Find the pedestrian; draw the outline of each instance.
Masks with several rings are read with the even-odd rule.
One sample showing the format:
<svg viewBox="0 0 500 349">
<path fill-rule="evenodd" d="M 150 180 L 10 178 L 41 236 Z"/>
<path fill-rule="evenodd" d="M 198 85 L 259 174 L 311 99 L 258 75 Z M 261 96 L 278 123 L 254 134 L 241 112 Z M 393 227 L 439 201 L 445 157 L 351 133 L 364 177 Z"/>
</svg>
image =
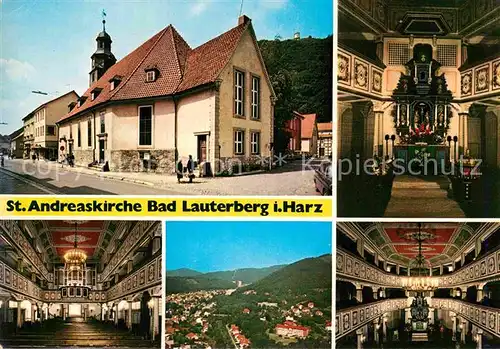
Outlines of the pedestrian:
<svg viewBox="0 0 500 349">
<path fill-rule="evenodd" d="M 183 168 L 182 159 L 179 158 L 179 159 L 176 166 L 176 173 L 177 175 L 178 183 L 181 183 L 181 180 L 183 176 Z"/>
<path fill-rule="evenodd" d="M 189 155 L 189 158 L 187 164 L 188 173 L 189 183 L 192 183 L 193 181 L 194 176 L 195 178 L 194 171 L 194 161 L 193 163 L 192 155 Z"/>
</svg>

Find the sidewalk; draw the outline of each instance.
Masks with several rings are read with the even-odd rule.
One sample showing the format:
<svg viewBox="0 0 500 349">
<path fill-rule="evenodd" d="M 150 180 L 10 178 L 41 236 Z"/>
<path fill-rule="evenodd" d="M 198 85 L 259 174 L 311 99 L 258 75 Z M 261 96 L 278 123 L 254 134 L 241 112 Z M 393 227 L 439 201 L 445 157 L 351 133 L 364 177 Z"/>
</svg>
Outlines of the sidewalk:
<svg viewBox="0 0 500 349">
<path fill-rule="evenodd" d="M 90 179 L 95 178 L 97 184 L 99 178 L 144 185 L 161 190 L 173 191 L 182 195 L 210 195 L 214 196 L 251 195 L 263 196 L 270 195 L 288 195 L 295 196 L 316 195 L 314 184 L 314 170 L 310 168 L 303 169 L 301 162 L 291 162 L 280 168 L 272 171 L 242 176 L 194 178 L 193 183 L 188 183 L 188 178 L 183 178 L 179 185 L 176 175 L 147 173 L 148 172 L 101 172 L 82 167 L 71 167 L 54 162 L 38 161 L 16 159 L 12 160 L 6 160 L 4 169 L 20 175 L 38 178 L 45 178 L 50 172 L 50 177 L 56 181 L 60 178 L 64 178 L 64 174 L 71 174 L 77 177 L 83 175 Z"/>
<path fill-rule="evenodd" d="M 177 183 L 177 177 L 174 175 L 150 173 L 146 172 L 103 172 L 88 168 L 79 166 L 71 167 L 66 164 L 63 166 L 56 162 L 40 160 L 35 161 L 24 159 L 15 159 L 6 161 L 6 165 L 11 165 L 4 168 L 19 174 L 25 174 L 24 168 L 31 174 L 34 168 L 43 171 L 54 171 L 62 175 L 66 172 L 70 172 L 94 176 L 101 178 L 116 180 L 140 184 L 152 186 L 160 186 Z M 194 180 L 197 181 L 198 177 Z M 188 179 L 182 179 L 186 181 Z"/>
</svg>

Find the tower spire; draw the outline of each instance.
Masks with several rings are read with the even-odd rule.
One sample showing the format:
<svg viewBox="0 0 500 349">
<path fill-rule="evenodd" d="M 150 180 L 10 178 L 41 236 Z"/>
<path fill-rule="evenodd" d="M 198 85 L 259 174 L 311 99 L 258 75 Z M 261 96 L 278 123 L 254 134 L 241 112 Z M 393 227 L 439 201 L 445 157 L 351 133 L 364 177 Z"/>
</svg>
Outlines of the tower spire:
<svg viewBox="0 0 500 349">
<path fill-rule="evenodd" d="M 104 9 L 103 9 L 101 14 L 102 16 L 103 32 L 105 32 L 105 27 L 106 19 L 105 21 L 106 13 Z"/>
</svg>

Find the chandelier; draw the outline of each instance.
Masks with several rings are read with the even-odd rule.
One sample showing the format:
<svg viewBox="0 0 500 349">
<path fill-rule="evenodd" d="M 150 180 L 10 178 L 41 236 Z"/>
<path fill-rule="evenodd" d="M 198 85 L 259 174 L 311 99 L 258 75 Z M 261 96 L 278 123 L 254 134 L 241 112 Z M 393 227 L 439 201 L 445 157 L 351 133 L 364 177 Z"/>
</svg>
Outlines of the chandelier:
<svg viewBox="0 0 500 349">
<path fill-rule="evenodd" d="M 66 252 L 63 257 L 65 261 L 66 265 L 71 271 L 76 270 L 82 269 L 87 259 L 87 254 L 82 250 L 78 248 L 77 243 L 77 227 L 79 223 L 75 222 L 75 232 L 74 247 Z"/>
<path fill-rule="evenodd" d="M 429 240 L 435 239 L 435 234 L 423 231 L 422 230 L 422 224 L 418 222 L 418 230 L 415 232 L 407 232 L 398 235 L 408 240 L 416 241 L 418 245 L 418 252 L 414 259 L 410 262 L 409 266 L 410 276 L 402 278 L 402 285 L 404 289 L 417 292 L 430 291 L 434 290 L 438 288 L 438 279 L 429 275 L 421 275 L 422 269 L 424 269 L 428 263 L 428 262 L 422 252 L 422 243 Z M 417 270 L 417 276 L 411 276 L 412 267 Z"/>
</svg>

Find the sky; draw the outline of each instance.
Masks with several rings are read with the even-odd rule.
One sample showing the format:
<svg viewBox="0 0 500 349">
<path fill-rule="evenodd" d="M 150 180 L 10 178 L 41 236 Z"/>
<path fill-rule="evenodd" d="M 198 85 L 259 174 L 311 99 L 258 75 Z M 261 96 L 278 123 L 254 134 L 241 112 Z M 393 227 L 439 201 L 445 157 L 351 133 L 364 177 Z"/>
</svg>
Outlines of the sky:
<svg viewBox="0 0 500 349">
<path fill-rule="evenodd" d="M 201 272 L 224 271 L 242 268 L 259 268 L 283 264 L 289 264 L 308 257 L 316 257 L 326 254 L 331 254 L 332 248 L 332 222 L 256 222 L 226 221 L 220 222 L 210 221 L 186 222 L 167 222 L 166 229 L 166 250 L 167 270 L 187 268 Z"/>
<path fill-rule="evenodd" d="M 90 57 L 96 48 L 95 38 L 102 29 L 102 10 L 106 13 L 106 30 L 112 37 L 112 51 L 119 60 L 155 34 L 170 24 L 174 26 L 189 44 L 193 48 L 236 26 L 241 6 L 241 0 L 110 0 L 106 1 L 88 0 L 0 0 L 0 134 L 9 134 L 22 126 L 22 118 L 45 102 L 74 89 L 81 96 L 89 85 Z M 302 37 L 325 37 L 332 34 L 332 0 L 243 0 L 242 12 L 251 18 L 258 39 L 273 39 L 278 35 L 284 39 L 291 38 L 296 31 L 300 32 Z M 33 90 L 49 93 L 48 95 L 32 94 Z"/>
</svg>

